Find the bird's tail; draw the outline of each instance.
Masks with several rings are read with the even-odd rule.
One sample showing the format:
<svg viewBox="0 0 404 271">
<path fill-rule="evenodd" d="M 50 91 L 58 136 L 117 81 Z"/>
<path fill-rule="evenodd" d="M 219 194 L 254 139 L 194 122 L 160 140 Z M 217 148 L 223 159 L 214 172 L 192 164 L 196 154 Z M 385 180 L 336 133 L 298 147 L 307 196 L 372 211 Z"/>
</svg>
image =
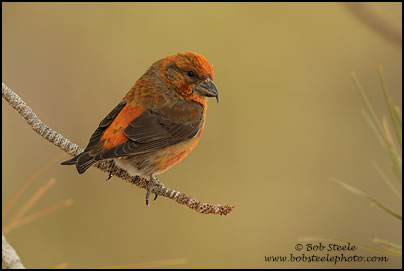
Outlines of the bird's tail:
<svg viewBox="0 0 404 271">
<path fill-rule="evenodd" d="M 62 162 L 61 165 L 71 165 L 75 164 L 79 156 L 78 154 L 77 156 L 76 156 L 69 160 Z"/>
<path fill-rule="evenodd" d="M 62 162 L 61 165 L 74 165 L 75 163 L 78 172 L 79 174 L 83 174 L 89 167 L 93 165 L 96 161 L 93 156 L 90 155 L 86 152 L 84 152 L 76 156 L 69 160 Z"/>
</svg>

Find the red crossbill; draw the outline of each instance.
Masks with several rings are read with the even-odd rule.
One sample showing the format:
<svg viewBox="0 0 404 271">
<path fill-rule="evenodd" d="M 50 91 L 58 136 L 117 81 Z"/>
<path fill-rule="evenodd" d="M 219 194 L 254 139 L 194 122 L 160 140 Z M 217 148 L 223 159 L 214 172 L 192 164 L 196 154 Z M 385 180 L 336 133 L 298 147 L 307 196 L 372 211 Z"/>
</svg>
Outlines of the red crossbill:
<svg viewBox="0 0 404 271">
<path fill-rule="evenodd" d="M 207 97 L 214 97 L 218 100 L 218 90 L 213 82 L 214 76 L 212 66 L 203 55 L 187 52 L 166 57 L 156 62 L 141 76 L 119 104 L 101 121 L 98 127 L 92 135 L 86 148 L 83 152 L 71 159 L 62 163 L 62 165 L 75 165 L 80 174 L 84 173 L 89 167 L 98 161 L 108 159 L 113 159 L 116 165 L 126 170 L 131 176 L 150 177 L 146 197 L 146 204 L 148 205 L 151 186 L 160 182 L 153 176 L 165 171 L 186 157 L 196 146 L 204 128 L 207 108 Z"/>
</svg>

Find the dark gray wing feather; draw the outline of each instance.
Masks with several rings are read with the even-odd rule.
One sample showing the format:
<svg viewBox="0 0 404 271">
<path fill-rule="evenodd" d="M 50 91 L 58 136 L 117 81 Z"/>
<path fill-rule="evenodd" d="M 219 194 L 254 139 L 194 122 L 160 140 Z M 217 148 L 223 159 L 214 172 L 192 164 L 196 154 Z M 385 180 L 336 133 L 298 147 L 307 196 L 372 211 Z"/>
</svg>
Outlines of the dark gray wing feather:
<svg viewBox="0 0 404 271">
<path fill-rule="evenodd" d="M 128 138 L 128 140 L 108 150 L 101 152 L 95 156 L 95 160 L 98 160 L 114 158 L 151 152 L 173 145 L 196 136 L 199 131 L 203 121 L 203 113 L 198 120 L 191 122 L 180 122 L 168 119 L 149 110 L 143 113 L 137 118 L 132 121 L 124 131 L 124 133 Z"/>
<path fill-rule="evenodd" d="M 92 135 L 86 148 L 83 152 L 71 159 L 61 163 L 63 165 L 69 165 L 76 164 L 77 169 L 80 174 L 84 173 L 90 166 L 96 162 L 93 156 L 88 153 L 90 151 L 99 143 L 100 139 L 107 128 L 121 111 L 125 107 L 126 103 L 122 101 L 100 122 L 99 126 L 96 130 Z"/>
<path fill-rule="evenodd" d="M 91 165 L 100 160 L 122 157 L 152 152 L 178 143 L 196 136 L 200 130 L 204 120 L 203 110 L 199 107 L 197 112 L 200 112 L 199 117 L 192 121 L 176 121 L 155 113 L 150 110 L 146 111 L 132 121 L 124 131 L 124 133 L 128 138 L 128 140 L 108 150 L 101 150 L 100 139 L 105 131 L 126 104 L 122 101 L 119 105 L 107 115 L 93 134 L 84 152 L 69 160 L 62 163 L 63 165 L 76 164 L 77 169 L 80 174 L 85 172 Z"/>
</svg>

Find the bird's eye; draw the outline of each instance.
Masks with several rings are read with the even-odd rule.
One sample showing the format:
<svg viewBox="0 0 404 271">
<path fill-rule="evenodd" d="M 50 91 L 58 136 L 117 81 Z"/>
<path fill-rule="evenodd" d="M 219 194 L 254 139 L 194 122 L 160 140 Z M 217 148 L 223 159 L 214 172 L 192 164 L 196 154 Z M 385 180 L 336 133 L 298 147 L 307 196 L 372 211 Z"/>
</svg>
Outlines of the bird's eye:
<svg viewBox="0 0 404 271">
<path fill-rule="evenodd" d="M 190 78 L 193 78 L 195 75 L 194 71 L 190 70 L 192 71 L 188 71 L 187 74 Z"/>
</svg>

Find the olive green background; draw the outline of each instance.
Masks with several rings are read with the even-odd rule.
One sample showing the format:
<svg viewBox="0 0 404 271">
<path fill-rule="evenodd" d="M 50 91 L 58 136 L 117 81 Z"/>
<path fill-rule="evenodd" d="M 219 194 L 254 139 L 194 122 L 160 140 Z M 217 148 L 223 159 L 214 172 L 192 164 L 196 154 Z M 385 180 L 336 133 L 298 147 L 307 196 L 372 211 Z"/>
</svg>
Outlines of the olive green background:
<svg viewBox="0 0 404 271">
<path fill-rule="evenodd" d="M 145 191 L 116 178 L 106 183 L 107 174 L 93 168 L 80 176 L 74 167 L 60 166 L 69 156 L 36 134 L 6 102 L 2 101 L 2 190 L 2 207 L 30 175 L 51 159 L 61 158 L 36 179 L 3 221 L 3 226 L 34 192 L 53 176 L 57 183 L 35 204 L 29 214 L 65 199 L 73 199 L 73 205 L 11 231 L 7 236 L 28 268 L 51 268 L 66 262 L 71 269 L 151 263 L 150 266 L 189 268 L 290 268 L 349 267 L 356 268 L 401 268 L 401 257 L 389 255 L 388 263 L 267 263 L 263 256 L 313 255 L 306 251 L 297 252 L 294 248 L 302 237 L 312 236 L 342 239 L 376 247 L 369 239 L 374 236 L 402 243 L 401 223 L 367 201 L 346 191 L 328 179 L 335 177 L 375 196 L 393 209 L 401 213 L 401 204 L 386 186 L 370 162 L 375 161 L 392 177 L 389 160 L 361 115 L 364 104 L 354 86 L 350 73 L 357 73 L 380 117 L 387 114 L 376 66 L 382 65 L 395 102 L 401 107 L 402 89 L 402 48 L 386 40 L 360 21 L 341 4 L 301 3 L 70 3 L 56 4 L 3 3 L 2 16 L 2 80 L 28 103 L 42 121 L 83 148 L 98 124 L 154 61 L 177 52 L 191 51 L 201 53 L 212 63 L 221 103 L 210 99 L 205 130 L 196 149 L 182 162 L 158 177 L 168 187 L 188 194 L 204 202 L 236 205 L 236 210 L 226 217 L 200 214 L 167 198 L 161 198 L 145 207 Z M 372 10 L 392 25 L 401 29 L 402 3 L 370 3 Z M 360 247 L 356 252 L 345 252 L 346 256 L 384 256 Z M 177 265 L 160 263 L 168 259 Z"/>
</svg>

